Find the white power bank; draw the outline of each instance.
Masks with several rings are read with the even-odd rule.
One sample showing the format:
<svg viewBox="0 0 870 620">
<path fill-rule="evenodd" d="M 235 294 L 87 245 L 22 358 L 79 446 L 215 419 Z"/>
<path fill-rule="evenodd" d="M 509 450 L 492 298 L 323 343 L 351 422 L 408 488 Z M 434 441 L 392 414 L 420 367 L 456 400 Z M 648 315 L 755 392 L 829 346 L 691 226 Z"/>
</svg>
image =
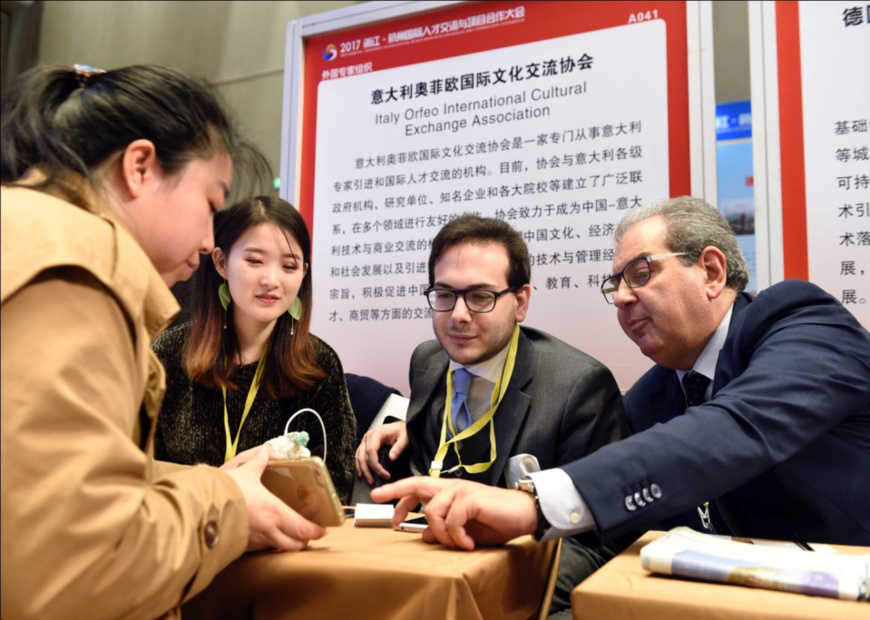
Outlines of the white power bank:
<svg viewBox="0 0 870 620">
<path fill-rule="evenodd" d="M 359 503 L 355 505 L 354 522 L 354 527 L 392 527 L 392 520 L 394 513 L 394 506 L 389 504 L 369 504 Z"/>
</svg>

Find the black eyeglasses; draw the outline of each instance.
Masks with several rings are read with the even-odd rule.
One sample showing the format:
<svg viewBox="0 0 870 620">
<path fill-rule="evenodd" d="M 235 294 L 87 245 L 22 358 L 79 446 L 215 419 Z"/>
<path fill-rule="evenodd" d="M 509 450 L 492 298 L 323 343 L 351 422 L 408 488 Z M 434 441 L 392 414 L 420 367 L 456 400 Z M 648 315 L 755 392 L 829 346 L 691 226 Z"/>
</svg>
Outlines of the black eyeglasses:
<svg viewBox="0 0 870 620">
<path fill-rule="evenodd" d="M 643 286 L 648 283 L 651 277 L 651 273 L 650 262 L 657 261 L 668 257 L 685 255 L 685 252 L 653 255 L 639 258 L 632 261 L 619 273 L 610 276 L 602 283 L 601 291 L 606 301 L 610 304 L 615 303 L 615 297 L 622 279 L 630 288 L 638 288 Z"/>
<path fill-rule="evenodd" d="M 457 290 L 441 288 L 430 288 L 423 292 L 431 308 L 437 312 L 448 312 L 453 310 L 458 296 L 462 297 L 468 310 L 475 313 L 487 313 L 493 310 L 499 297 L 505 294 L 516 291 L 518 287 L 510 287 L 498 292 L 482 289 L 473 289 Z"/>
</svg>

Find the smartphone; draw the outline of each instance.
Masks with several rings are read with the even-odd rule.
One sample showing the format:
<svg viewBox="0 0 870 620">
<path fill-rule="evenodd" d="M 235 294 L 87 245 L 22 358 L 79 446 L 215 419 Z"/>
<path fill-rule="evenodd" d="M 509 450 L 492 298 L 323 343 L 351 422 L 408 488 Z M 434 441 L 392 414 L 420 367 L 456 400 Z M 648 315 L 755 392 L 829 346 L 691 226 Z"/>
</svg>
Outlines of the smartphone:
<svg viewBox="0 0 870 620">
<path fill-rule="evenodd" d="M 421 532 L 429 526 L 425 516 L 420 516 L 415 518 L 407 519 L 394 528 L 401 531 L 414 532 Z"/>
<path fill-rule="evenodd" d="M 263 474 L 262 481 L 265 487 L 306 519 L 324 526 L 339 526 L 345 521 L 345 514 L 336 492 L 330 475 L 322 459 L 318 457 L 308 457 L 291 459 L 270 461 Z"/>
</svg>

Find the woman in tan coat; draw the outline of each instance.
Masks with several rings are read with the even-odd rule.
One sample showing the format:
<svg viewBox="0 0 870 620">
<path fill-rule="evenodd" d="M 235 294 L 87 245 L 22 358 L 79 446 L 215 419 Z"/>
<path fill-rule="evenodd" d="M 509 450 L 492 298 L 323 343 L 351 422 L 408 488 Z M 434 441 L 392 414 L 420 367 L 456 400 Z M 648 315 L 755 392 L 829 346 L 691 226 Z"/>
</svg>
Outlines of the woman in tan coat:
<svg viewBox="0 0 870 620">
<path fill-rule="evenodd" d="M 25 74 L 4 100 L 2 110 L 2 198 L 0 202 L 2 360 L 1 541 L 2 618 L 151 618 L 176 611 L 181 602 L 204 588 L 216 573 L 248 548 L 300 549 L 325 531 L 300 517 L 263 488 L 259 480 L 269 454 L 264 450 L 244 453 L 221 468 L 193 467 L 151 478 L 153 435 L 166 377 L 148 344 L 179 309 L 166 285 L 196 269 L 199 253 L 213 250 L 212 216 L 223 204 L 232 181 L 233 162 L 245 149 L 208 85 L 169 69 L 139 66 L 104 72 L 78 67 L 38 67 Z"/>
</svg>

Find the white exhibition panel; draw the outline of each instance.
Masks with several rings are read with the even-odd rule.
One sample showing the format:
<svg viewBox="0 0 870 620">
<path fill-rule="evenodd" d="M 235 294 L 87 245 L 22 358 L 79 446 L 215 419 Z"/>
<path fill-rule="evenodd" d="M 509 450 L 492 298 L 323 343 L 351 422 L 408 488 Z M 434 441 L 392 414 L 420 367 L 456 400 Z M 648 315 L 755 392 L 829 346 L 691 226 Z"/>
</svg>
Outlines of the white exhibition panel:
<svg viewBox="0 0 870 620">
<path fill-rule="evenodd" d="M 765 288 L 763 262 L 769 261 L 770 284 L 789 278 L 803 278 L 817 284 L 843 303 L 865 327 L 870 328 L 870 145 L 870 85 L 859 68 L 870 55 L 870 6 L 846 1 L 808 1 L 796 3 L 765 2 L 749 4 L 754 156 L 756 187 L 756 219 L 758 223 L 760 288 Z"/>
<path fill-rule="evenodd" d="M 403 5 L 412 14 L 414 3 L 371 3 L 316 17 L 307 32 L 321 37 L 336 25 L 336 36 L 323 39 L 324 55 L 349 52 L 355 60 L 346 71 L 318 74 L 313 182 L 313 271 L 315 298 L 312 330 L 337 350 L 346 371 L 371 376 L 408 394 L 408 366 L 413 349 L 432 337 L 431 312 L 422 293 L 428 285 L 427 264 L 431 239 L 448 220 L 467 211 L 506 220 L 525 237 L 532 260 L 532 297 L 525 325 L 545 330 L 599 359 L 611 369 L 624 391 L 652 364 L 620 330 L 614 307 L 606 304 L 598 289 L 602 278 L 612 273 L 612 227 L 631 208 L 670 196 L 667 22 L 647 12 L 626 14 L 623 25 L 429 61 L 371 70 L 362 50 L 344 42 L 354 39 L 353 28 L 379 22 L 372 5 L 382 5 L 388 21 L 400 16 Z M 305 20 L 288 24 L 284 135 L 282 139 L 282 195 L 293 201 L 299 197 L 303 117 L 312 111 L 303 109 L 305 76 Z M 689 66 L 700 72 L 700 52 L 699 23 L 710 15 L 688 2 Z M 701 114 L 694 112 L 689 129 L 692 142 L 692 187 L 705 187 L 698 177 L 715 164 L 697 165 Z M 700 78 L 689 69 L 689 105 L 700 105 Z M 419 88 L 427 89 L 426 97 L 400 97 Z M 514 81 L 508 76 L 519 68 L 529 73 Z M 479 19 L 495 3 L 481 3 Z M 521 3 L 510 17 L 524 18 Z M 561 65 L 569 57 L 575 66 Z"/>
<path fill-rule="evenodd" d="M 620 332 L 613 307 L 607 306 L 599 291 L 601 277 L 610 273 L 613 248 L 609 233 L 616 219 L 631 207 L 668 195 L 667 119 L 665 37 L 663 21 L 654 21 L 322 82 L 318 99 L 314 237 L 319 251 L 314 267 L 315 307 L 330 311 L 315 313 L 314 333 L 328 333 L 347 367 L 363 373 L 373 352 L 341 347 L 365 332 L 367 339 L 393 351 L 396 359 L 379 359 L 398 383 L 405 378 L 412 348 L 432 336 L 431 313 L 421 293 L 428 284 L 427 263 L 431 239 L 448 219 L 466 212 L 505 219 L 526 238 L 533 264 L 533 292 L 527 321 L 585 350 L 594 350 L 608 366 L 628 368 L 627 360 L 635 359 L 634 375 L 647 366 L 633 344 Z M 559 58 L 565 49 L 582 50 L 594 59 L 594 69 L 557 75 L 532 87 L 523 82 L 469 90 L 421 104 L 371 105 L 372 91 L 420 81 L 421 76 L 446 77 L 526 64 L 529 59 Z"/>
<path fill-rule="evenodd" d="M 870 328 L 870 183 L 870 82 L 867 78 L 866 67 L 870 54 L 870 6 L 849 1 L 831 2 L 799 2 L 804 147 L 807 219 L 809 280 L 820 285 L 843 303 L 866 327 Z M 857 9 L 857 14 L 849 24 L 849 13 Z"/>
</svg>

